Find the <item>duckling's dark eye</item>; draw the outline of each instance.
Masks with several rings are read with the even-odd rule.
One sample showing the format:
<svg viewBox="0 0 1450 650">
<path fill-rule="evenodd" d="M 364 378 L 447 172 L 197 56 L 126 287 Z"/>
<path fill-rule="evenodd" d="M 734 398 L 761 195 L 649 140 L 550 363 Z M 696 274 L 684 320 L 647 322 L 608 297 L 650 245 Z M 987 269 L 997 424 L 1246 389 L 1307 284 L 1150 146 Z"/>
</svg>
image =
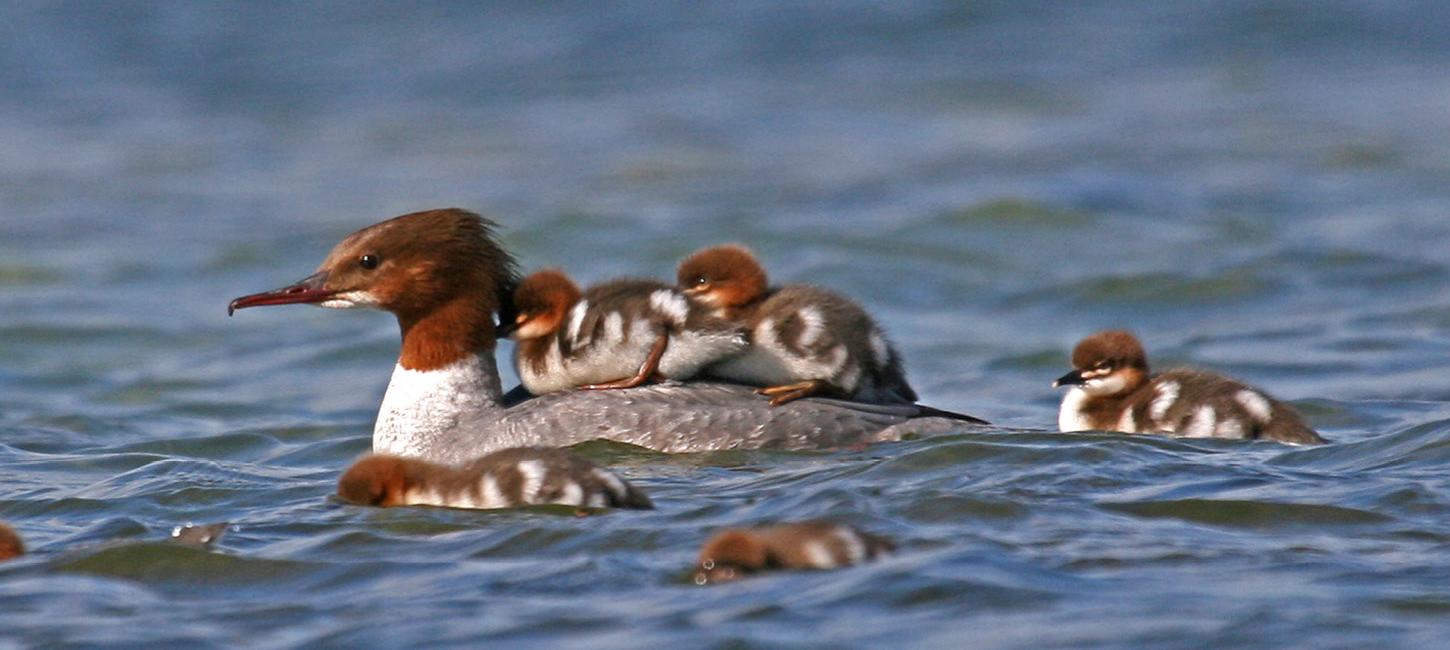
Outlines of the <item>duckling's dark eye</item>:
<svg viewBox="0 0 1450 650">
<path fill-rule="evenodd" d="M 1098 363 L 1094 365 L 1094 370 L 1108 370 L 1112 368 L 1114 364 L 1110 361 L 1104 361 Z"/>
<path fill-rule="evenodd" d="M 379 260 L 377 256 L 372 254 L 365 254 L 359 258 L 359 264 L 363 269 L 372 270 L 377 268 L 379 264 Z"/>
<path fill-rule="evenodd" d="M 701 286 L 706 284 L 709 282 L 705 276 L 696 276 L 693 280 L 693 284 L 697 286 Z"/>
</svg>

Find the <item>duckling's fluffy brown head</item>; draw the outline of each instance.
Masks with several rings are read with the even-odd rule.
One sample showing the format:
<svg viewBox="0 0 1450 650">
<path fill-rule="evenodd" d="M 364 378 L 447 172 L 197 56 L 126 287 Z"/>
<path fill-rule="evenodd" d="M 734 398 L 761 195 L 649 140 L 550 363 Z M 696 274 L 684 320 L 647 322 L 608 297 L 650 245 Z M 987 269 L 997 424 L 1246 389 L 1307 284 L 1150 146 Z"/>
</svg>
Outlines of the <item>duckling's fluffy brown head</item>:
<svg viewBox="0 0 1450 650">
<path fill-rule="evenodd" d="M 756 257 L 745 247 L 737 245 L 720 245 L 699 250 L 684 259 L 678 267 L 677 276 L 678 288 L 698 300 L 717 309 L 734 309 L 758 300 L 767 293 L 768 279 L 765 270 Z"/>
</svg>

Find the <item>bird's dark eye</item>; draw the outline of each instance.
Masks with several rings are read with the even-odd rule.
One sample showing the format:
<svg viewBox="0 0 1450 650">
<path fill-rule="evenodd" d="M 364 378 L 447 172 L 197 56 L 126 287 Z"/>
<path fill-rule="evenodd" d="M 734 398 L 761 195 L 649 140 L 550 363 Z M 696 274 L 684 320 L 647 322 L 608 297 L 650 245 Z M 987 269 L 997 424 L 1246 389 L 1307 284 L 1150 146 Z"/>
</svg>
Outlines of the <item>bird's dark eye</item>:
<svg viewBox="0 0 1450 650">
<path fill-rule="evenodd" d="M 703 276 L 696 276 L 693 281 L 694 284 L 698 286 L 704 285 L 708 283 L 707 277 Z"/>
<path fill-rule="evenodd" d="M 1103 361 L 1095 364 L 1094 369 L 1099 370 L 1107 370 L 1113 368 L 1113 363 L 1109 361 Z"/>
<path fill-rule="evenodd" d="M 365 254 L 359 258 L 359 264 L 363 269 L 372 270 L 377 268 L 379 264 L 379 260 L 377 256 L 372 254 Z"/>
</svg>

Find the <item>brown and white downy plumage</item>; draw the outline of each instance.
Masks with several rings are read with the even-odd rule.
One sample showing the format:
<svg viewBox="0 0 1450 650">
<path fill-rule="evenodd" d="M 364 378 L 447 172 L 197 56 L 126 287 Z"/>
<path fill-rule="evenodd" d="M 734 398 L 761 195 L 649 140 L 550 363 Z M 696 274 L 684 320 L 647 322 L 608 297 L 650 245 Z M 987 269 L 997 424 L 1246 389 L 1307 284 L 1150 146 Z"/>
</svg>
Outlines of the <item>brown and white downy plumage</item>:
<svg viewBox="0 0 1450 650">
<path fill-rule="evenodd" d="M 653 380 L 688 379 L 710 364 L 742 352 L 747 344 L 741 327 L 710 315 L 705 308 L 692 305 L 683 294 L 662 283 L 646 280 L 621 279 L 599 284 L 582 293 L 563 272 L 548 268 L 525 277 L 514 291 L 515 320 L 500 327 L 517 341 L 515 361 L 521 381 L 530 392 L 537 395 L 578 387 L 586 389 L 628 388 Z"/>
<path fill-rule="evenodd" d="M 6 560 L 21 556 L 25 553 L 25 548 L 21 539 L 18 534 L 5 524 L 0 524 L 0 561 Z"/>
<path fill-rule="evenodd" d="M 1113 330 L 1096 333 L 1079 342 L 1072 355 L 1073 370 L 1054 382 L 1055 387 L 1069 387 L 1060 407 L 1059 428 L 1063 431 L 1101 430 L 1192 437 L 1210 437 L 1236 439 L 1264 439 L 1297 444 L 1321 444 L 1326 441 L 1305 424 L 1296 410 L 1259 390 L 1221 375 L 1198 370 L 1178 369 L 1150 376 L 1146 355 L 1139 341 L 1128 331 Z"/>
<path fill-rule="evenodd" d="M 875 403 L 914 403 L 918 397 L 907 381 L 899 355 L 881 329 L 861 306 L 843 296 L 812 285 L 794 284 L 769 289 L 765 271 L 753 254 L 742 246 L 728 245 L 701 249 L 682 261 L 677 272 L 678 287 L 694 300 L 710 307 L 716 315 L 746 326 L 752 342 L 747 352 L 709 368 L 709 375 L 757 386 L 777 405 L 810 395 L 834 396 Z"/>
<path fill-rule="evenodd" d="M 463 466 L 455 467 L 412 458 L 380 454 L 365 456 L 353 464 L 339 479 L 338 496 L 351 503 L 384 507 L 420 505 L 460 508 L 493 509 L 548 504 L 601 508 L 607 507 L 648 509 L 654 507 L 645 494 L 612 472 L 565 450 L 548 448 L 520 447 L 491 453 Z"/>
<path fill-rule="evenodd" d="M 890 541 L 843 524 L 820 521 L 810 521 L 762 527 L 724 530 L 711 537 L 700 551 L 694 579 L 697 584 L 730 581 L 758 571 L 774 569 L 829 569 L 861 563 L 893 551 L 895 547 Z"/>
</svg>

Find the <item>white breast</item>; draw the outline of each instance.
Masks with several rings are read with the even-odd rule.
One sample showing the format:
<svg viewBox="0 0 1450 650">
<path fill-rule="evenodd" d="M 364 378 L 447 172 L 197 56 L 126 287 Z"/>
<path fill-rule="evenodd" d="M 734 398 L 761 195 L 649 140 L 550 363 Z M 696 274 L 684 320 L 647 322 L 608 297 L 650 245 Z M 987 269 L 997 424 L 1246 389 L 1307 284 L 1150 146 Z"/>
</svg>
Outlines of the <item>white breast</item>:
<svg viewBox="0 0 1450 650">
<path fill-rule="evenodd" d="M 1082 409 L 1089 396 L 1081 388 L 1072 387 L 1064 395 L 1060 408 L 1058 422 L 1059 430 L 1063 432 L 1069 432 L 1093 430 L 1092 426 L 1083 415 Z"/>
<path fill-rule="evenodd" d="M 495 407 L 501 391 L 495 363 L 492 355 L 471 355 L 442 368 L 426 371 L 408 370 L 397 364 L 380 408 L 373 435 L 373 452 L 412 456 L 422 456 L 424 440 L 455 430 L 470 418 Z"/>
</svg>

